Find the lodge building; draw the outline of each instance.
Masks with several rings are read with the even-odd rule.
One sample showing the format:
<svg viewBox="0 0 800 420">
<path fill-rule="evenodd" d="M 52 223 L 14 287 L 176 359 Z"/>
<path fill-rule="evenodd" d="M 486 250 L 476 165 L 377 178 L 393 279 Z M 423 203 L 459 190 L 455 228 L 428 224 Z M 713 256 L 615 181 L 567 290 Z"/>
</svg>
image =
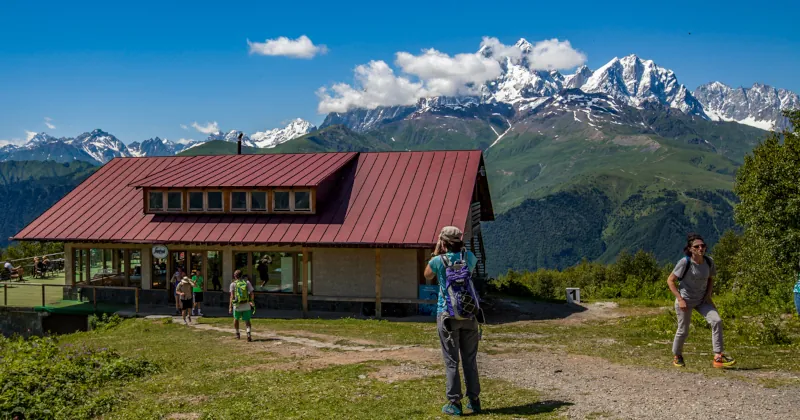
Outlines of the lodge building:
<svg viewBox="0 0 800 420">
<path fill-rule="evenodd" d="M 357 310 L 363 303 L 373 304 L 377 316 L 393 306 L 407 308 L 420 302 L 419 286 L 427 284 L 422 273 L 442 226 L 455 225 L 465 231 L 465 243 L 480 259 L 476 276 L 485 280 L 485 264 L 480 222 L 494 219 L 483 157 L 481 151 L 428 151 L 424 152 L 326 153 L 118 158 L 111 160 L 11 239 L 23 241 L 64 241 L 67 286 L 109 286 L 108 290 L 99 289 L 100 299 L 130 302 L 130 294 L 109 287 L 131 286 L 139 288 L 139 302 L 168 305 L 174 299 L 169 282 L 178 266 L 204 276 L 205 306 L 228 306 L 228 288 L 235 269 L 247 274 L 256 290 L 256 306 L 263 308 L 303 310 Z"/>
</svg>

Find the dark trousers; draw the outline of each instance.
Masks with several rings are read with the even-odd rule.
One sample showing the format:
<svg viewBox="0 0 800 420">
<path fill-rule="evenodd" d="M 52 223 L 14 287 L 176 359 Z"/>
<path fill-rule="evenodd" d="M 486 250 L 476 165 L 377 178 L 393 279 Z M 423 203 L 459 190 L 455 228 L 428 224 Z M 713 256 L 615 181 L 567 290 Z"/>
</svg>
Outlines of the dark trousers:
<svg viewBox="0 0 800 420">
<path fill-rule="evenodd" d="M 445 318 L 438 316 L 437 325 L 446 371 L 446 397 L 451 402 L 459 402 L 463 397 L 460 377 L 458 368 L 460 357 L 466 384 L 466 395 L 471 400 L 478 400 L 480 392 L 480 387 L 477 363 L 478 344 L 480 337 L 478 324 L 476 320 L 457 320 L 453 318 Z"/>
</svg>

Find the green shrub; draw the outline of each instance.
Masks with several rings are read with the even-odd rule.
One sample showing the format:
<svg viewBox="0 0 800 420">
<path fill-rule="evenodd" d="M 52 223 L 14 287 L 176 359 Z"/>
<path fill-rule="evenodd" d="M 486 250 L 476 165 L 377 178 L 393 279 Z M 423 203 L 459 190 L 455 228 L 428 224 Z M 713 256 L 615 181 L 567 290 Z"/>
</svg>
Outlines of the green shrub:
<svg viewBox="0 0 800 420">
<path fill-rule="evenodd" d="M 59 346 L 54 338 L 8 339 L 0 338 L 0 418 L 10 418 L 17 412 L 31 419 L 63 419 L 90 418 L 108 411 L 122 398 L 115 386 L 125 381 L 144 376 L 158 371 L 158 367 L 148 361 L 126 358 L 107 348 L 96 349 Z"/>
<path fill-rule="evenodd" d="M 111 329 L 117 326 L 122 322 L 122 318 L 118 314 L 114 314 L 110 316 L 104 313 L 102 316 L 90 315 L 88 319 L 89 328 L 92 330 L 99 330 L 103 331 Z"/>
</svg>

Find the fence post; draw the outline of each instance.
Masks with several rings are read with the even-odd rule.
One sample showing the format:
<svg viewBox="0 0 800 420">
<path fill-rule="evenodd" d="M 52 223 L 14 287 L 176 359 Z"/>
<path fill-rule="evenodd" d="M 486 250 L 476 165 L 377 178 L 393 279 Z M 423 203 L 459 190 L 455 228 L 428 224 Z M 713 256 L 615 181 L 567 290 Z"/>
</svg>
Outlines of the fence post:
<svg viewBox="0 0 800 420">
<path fill-rule="evenodd" d="M 4 306 L 8 306 L 8 295 L 7 297 L 8 284 L 4 284 L 3 286 L 4 292 Z"/>
<path fill-rule="evenodd" d="M 96 289 L 95 287 L 92 287 L 93 295 L 93 308 L 96 313 L 97 308 L 97 304 Z"/>
<path fill-rule="evenodd" d="M 135 312 L 138 316 L 139 310 L 139 290 L 137 287 L 135 290 Z"/>
<path fill-rule="evenodd" d="M 46 306 L 45 289 L 45 285 L 43 284 L 41 285 L 42 293 L 42 307 L 44 307 Z"/>
</svg>

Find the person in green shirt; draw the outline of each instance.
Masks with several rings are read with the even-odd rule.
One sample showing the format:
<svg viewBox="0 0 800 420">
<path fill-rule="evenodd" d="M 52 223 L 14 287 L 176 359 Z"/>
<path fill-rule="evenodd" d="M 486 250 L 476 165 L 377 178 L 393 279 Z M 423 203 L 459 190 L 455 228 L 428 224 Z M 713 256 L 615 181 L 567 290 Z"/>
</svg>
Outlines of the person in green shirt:
<svg viewBox="0 0 800 420">
<path fill-rule="evenodd" d="M 204 280 L 197 270 L 192 270 L 193 293 L 194 301 L 194 307 L 191 313 L 196 316 L 203 316 L 201 309 L 201 305 L 203 301 L 203 284 Z"/>
</svg>

